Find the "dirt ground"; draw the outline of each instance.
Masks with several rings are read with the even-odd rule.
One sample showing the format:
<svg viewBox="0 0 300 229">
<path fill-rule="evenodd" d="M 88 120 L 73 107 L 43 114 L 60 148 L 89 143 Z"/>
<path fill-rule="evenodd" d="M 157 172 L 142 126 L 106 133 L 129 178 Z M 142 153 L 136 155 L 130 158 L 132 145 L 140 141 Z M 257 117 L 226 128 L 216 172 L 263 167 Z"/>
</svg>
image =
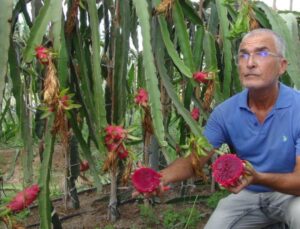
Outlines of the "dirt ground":
<svg viewBox="0 0 300 229">
<path fill-rule="evenodd" d="M 104 185 L 102 190 L 99 194 L 94 187 L 87 187 L 84 180 L 78 178 L 78 186 L 83 186 L 86 188 L 79 192 L 80 209 L 65 209 L 62 196 L 52 200 L 55 209 L 59 216 L 64 229 L 94 229 L 99 228 L 114 229 L 132 229 L 165 228 L 163 225 L 163 213 L 171 208 L 176 212 L 182 212 L 183 209 L 195 207 L 201 213 L 202 217 L 196 228 L 202 229 L 212 210 L 206 205 L 205 200 L 210 194 L 209 189 L 209 185 L 189 186 L 186 192 L 185 198 L 181 198 L 181 185 L 175 185 L 171 190 L 167 192 L 163 199 L 156 199 L 155 203 L 148 207 L 153 211 L 156 221 L 154 225 L 146 218 L 141 215 L 141 205 L 145 204 L 141 198 L 131 198 L 132 188 L 129 186 L 122 190 L 122 197 L 126 196 L 119 205 L 120 218 L 114 224 L 107 219 L 107 209 L 109 198 L 109 185 Z M 3 150 L 0 150 L 0 169 L 4 175 L 4 180 L 4 184 L 21 184 L 21 176 L 22 172 L 19 157 L 14 169 L 14 173 L 9 180 L 5 179 L 12 170 L 13 161 L 16 151 L 7 149 Z M 62 156 L 59 152 L 62 150 L 56 150 L 53 158 L 52 175 L 56 178 L 58 189 L 63 190 L 63 163 Z M 30 208 L 30 215 L 23 223 L 26 228 L 34 229 L 39 228 L 38 207 L 34 204 Z M 39 166 L 39 158 L 35 157 L 33 164 L 35 168 Z M 193 199 L 197 196 L 197 204 Z M 35 176 L 33 180 L 37 180 Z"/>
</svg>

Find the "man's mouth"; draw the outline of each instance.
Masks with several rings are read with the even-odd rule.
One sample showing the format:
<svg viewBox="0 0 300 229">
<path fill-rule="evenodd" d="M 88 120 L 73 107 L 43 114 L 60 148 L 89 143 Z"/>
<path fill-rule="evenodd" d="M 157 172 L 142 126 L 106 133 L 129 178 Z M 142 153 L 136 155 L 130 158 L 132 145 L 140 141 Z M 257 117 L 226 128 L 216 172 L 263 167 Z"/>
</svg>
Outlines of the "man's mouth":
<svg viewBox="0 0 300 229">
<path fill-rule="evenodd" d="M 248 77 L 255 76 L 256 77 L 260 75 L 253 73 L 248 73 L 243 75 L 245 76 L 243 77 Z"/>
</svg>

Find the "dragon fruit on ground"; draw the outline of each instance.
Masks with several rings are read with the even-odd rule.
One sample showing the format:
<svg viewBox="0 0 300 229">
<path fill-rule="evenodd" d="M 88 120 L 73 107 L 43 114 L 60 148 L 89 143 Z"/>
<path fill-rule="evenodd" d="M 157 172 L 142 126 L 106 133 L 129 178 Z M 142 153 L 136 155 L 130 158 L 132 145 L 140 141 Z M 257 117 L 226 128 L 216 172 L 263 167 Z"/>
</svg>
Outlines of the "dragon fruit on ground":
<svg viewBox="0 0 300 229">
<path fill-rule="evenodd" d="M 212 165 L 213 176 L 216 182 L 217 182 L 224 187 L 228 187 L 236 185 L 237 182 L 240 177 L 244 175 L 246 163 L 235 155 L 236 154 L 225 154 L 217 158 L 217 159 Z"/>
<path fill-rule="evenodd" d="M 160 179 L 161 175 L 157 172 L 154 169 L 145 167 L 141 167 L 141 168 L 136 169 L 132 176 L 132 181 L 133 185 L 138 192 L 143 193 L 149 193 L 154 191 L 158 188 L 160 183 Z"/>
</svg>

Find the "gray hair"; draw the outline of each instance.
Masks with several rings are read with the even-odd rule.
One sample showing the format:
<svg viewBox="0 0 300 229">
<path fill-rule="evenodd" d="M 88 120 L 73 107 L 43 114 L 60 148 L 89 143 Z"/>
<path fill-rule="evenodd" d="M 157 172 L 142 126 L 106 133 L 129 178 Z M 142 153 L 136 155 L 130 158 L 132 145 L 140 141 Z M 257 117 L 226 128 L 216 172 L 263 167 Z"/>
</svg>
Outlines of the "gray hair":
<svg viewBox="0 0 300 229">
<path fill-rule="evenodd" d="M 242 40 L 242 41 L 246 38 L 250 37 L 250 36 L 262 33 L 268 33 L 272 35 L 274 39 L 276 48 L 279 55 L 282 55 L 280 56 L 285 57 L 285 51 L 286 47 L 284 39 L 277 33 L 270 29 L 264 28 L 257 28 L 259 29 L 255 29 L 245 34 L 245 35 Z"/>
</svg>

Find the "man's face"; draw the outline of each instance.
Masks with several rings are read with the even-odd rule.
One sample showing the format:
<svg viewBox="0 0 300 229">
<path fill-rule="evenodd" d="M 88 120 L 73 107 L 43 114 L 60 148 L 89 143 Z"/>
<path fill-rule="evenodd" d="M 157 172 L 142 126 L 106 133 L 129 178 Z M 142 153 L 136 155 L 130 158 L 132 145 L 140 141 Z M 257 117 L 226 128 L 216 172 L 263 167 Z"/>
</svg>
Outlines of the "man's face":
<svg viewBox="0 0 300 229">
<path fill-rule="evenodd" d="M 277 84 L 278 79 L 285 71 L 287 66 L 287 62 L 285 58 L 281 57 L 278 52 L 276 47 L 273 35 L 268 33 L 260 33 L 258 34 L 254 34 L 244 39 L 240 45 L 239 52 L 238 65 L 240 81 L 244 87 L 255 90 L 260 89 L 267 88 L 273 85 Z"/>
</svg>

